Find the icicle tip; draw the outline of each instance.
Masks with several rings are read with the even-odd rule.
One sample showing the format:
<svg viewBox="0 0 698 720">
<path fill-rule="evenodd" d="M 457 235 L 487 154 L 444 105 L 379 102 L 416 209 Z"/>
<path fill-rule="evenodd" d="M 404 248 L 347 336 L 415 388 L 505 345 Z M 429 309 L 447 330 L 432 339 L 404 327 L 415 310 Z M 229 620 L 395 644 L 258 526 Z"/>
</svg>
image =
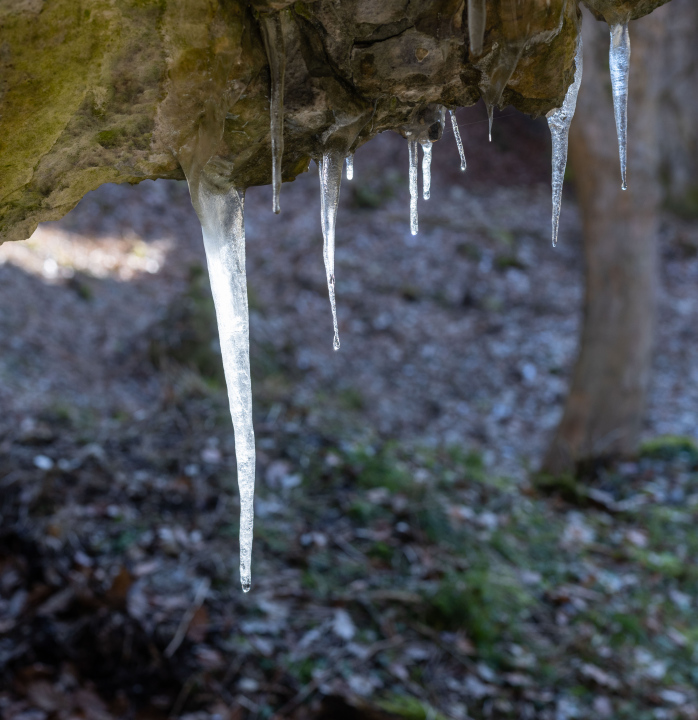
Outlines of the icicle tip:
<svg viewBox="0 0 698 720">
<path fill-rule="evenodd" d="M 422 163 L 423 185 L 423 200 L 430 200 L 431 178 L 432 145 L 432 144 L 429 140 L 422 143 L 423 158 Z"/>
<path fill-rule="evenodd" d="M 466 169 L 466 160 L 462 140 L 456 118 L 455 111 L 449 109 L 449 113 L 452 125 L 453 132 L 455 137 L 459 153 L 461 163 L 460 165 L 460 169 L 463 173 Z"/>
<path fill-rule="evenodd" d="M 629 66 L 631 53 L 627 22 L 612 25 L 610 36 L 609 63 L 613 97 L 614 111 L 618 141 L 622 186 L 622 191 L 627 189 L 626 178 L 627 156 L 627 104 L 628 98 Z"/>
<path fill-rule="evenodd" d="M 346 159 L 346 179 L 350 181 L 353 180 L 353 176 L 354 172 L 353 167 L 353 155 L 349 155 Z"/>
<path fill-rule="evenodd" d="M 321 211 L 323 239 L 323 257 L 325 266 L 328 292 L 331 308 L 334 334 L 333 341 L 333 347 L 335 351 L 339 349 L 339 339 L 335 292 L 335 279 L 334 268 L 336 219 L 344 159 L 335 151 L 325 150 L 318 166 L 321 186 Z M 347 162 L 347 168 L 351 167 Z"/>
<path fill-rule="evenodd" d="M 408 140 L 409 162 L 409 179 L 410 201 L 410 229 L 413 236 L 417 234 L 418 230 L 418 208 L 417 204 L 418 192 L 418 160 L 417 141 Z"/>
</svg>

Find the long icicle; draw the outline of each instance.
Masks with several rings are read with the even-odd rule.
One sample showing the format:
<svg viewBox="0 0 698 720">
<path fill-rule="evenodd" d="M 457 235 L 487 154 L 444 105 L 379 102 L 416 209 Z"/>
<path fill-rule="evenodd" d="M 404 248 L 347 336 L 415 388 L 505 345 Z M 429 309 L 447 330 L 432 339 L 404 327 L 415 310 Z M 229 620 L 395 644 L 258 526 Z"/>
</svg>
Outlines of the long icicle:
<svg viewBox="0 0 698 720">
<path fill-rule="evenodd" d="M 468 21 L 470 48 L 471 51 L 476 57 L 482 54 L 485 29 L 486 27 L 486 0 L 468 0 Z"/>
<path fill-rule="evenodd" d="M 353 180 L 354 170 L 354 163 L 353 165 L 354 156 L 353 154 L 349 154 L 346 159 L 346 179 L 349 181 Z"/>
<path fill-rule="evenodd" d="M 418 197 L 418 164 L 417 140 L 408 140 L 409 162 L 409 178 L 410 200 L 410 227 L 412 236 L 418 234 L 418 211 L 417 207 Z"/>
<path fill-rule="evenodd" d="M 253 535 L 255 468 L 255 448 L 252 418 L 252 402 L 249 355 L 249 319 L 245 262 L 244 193 L 232 187 L 225 193 L 202 180 L 198 194 L 198 210 L 202 226 L 204 245 L 217 319 L 221 351 L 234 430 L 240 503 L 240 575 L 243 592 L 249 592 L 251 585 L 251 558 Z"/>
<path fill-rule="evenodd" d="M 333 346 L 336 352 L 340 347 L 335 295 L 335 275 L 334 271 L 335 237 L 336 220 L 342 174 L 343 156 L 335 151 L 325 151 L 319 165 L 319 172 L 321 188 L 321 218 L 323 237 L 323 255 L 331 307 L 334 333 Z"/>
<path fill-rule="evenodd" d="M 430 200 L 431 178 L 432 146 L 432 142 L 428 140 L 421 142 L 421 143 L 423 153 L 422 166 L 423 200 Z"/>
<path fill-rule="evenodd" d="M 562 107 L 550 112 L 547 117 L 552 139 L 552 243 L 553 247 L 557 246 L 558 237 L 564 176 L 567 162 L 568 148 L 568 140 L 570 125 L 575 112 L 578 94 L 582 80 L 583 66 L 583 56 L 582 37 L 581 32 L 578 37 L 575 59 L 575 71 L 573 83 L 568 88 Z"/>
<path fill-rule="evenodd" d="M 609 61 L 612 86 L 615 119 L 618 141 L 622 183 L 622 189 L 627 190 L 626 174 L 627 158 L 627 108 L 630 54 L 630 41 L 628 27 L 628 23 L 613 24 L 610 29 L 610 40 Z"/>
<path fill-rule="evenodd" d="M 449 110 L 452 127 L 454 135 L 457 145 L 461 163 L 460 167 L 461 171 L 466 171 L 466 159 L 462 140 L 457 122 L 455 111 Z"/>
<path fill-rule="evenodd" d="M 280 192 L 282 181 L 282 161 L 284 146 L 283 134 L 284 124 L 284 109 L 283 105 L 286 58 L 281 12 L 261 14 L 261 25 L 263 38 L 271 73 L 270 126 L 272 157 L 273 212 L 280 213 Z"/>
</svg>

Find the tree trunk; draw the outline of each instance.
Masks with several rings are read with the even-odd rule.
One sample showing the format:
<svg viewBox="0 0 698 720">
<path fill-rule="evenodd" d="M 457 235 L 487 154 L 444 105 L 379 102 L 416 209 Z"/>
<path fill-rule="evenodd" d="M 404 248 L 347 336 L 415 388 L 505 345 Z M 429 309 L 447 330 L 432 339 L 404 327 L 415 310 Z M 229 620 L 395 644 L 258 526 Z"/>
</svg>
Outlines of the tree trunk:
<svg viewBox="0 0 698 720">
<path fill-rule="evenodd" d="M 660 8 L 655 14 L 631 24 L 631 62 L 629 104 L 628 191 L 622 190 L 608 67 L 609 30 L 607 24 L 596 21 L 586 12 L 583 23 L 584 76 L 570 136 L 570 162 L 574 172 L 583 225 L 586 289 L 580 349 L 563 415 L 542 467 L 553 475 L 576 470 L 581 462 L 634 452 L 638 443 L 651 364 L 658 277 L 658 213 L 660 198 L 658 170 L 659 95 L 662 71 L 661 54 L 666 8 Z"/>
<path fill-rule="evenodd" d="M 694 0 L 673 0 L 668 12 L 663 13 L 666 20 L 665 31 L 666 42 L 663 47 L 664 77 L 661 100 L 662 130 L 659 134 L 660 160 L 660 175 L 668 204 L 681 213 L 687 212 L 691 215 L 698 213 L 698 132 L 698 95 L 695 91 L 696 81 L 698 77 L 698 44 L 695 39 L 698 26 L 698 3 Z"/>
</svg>

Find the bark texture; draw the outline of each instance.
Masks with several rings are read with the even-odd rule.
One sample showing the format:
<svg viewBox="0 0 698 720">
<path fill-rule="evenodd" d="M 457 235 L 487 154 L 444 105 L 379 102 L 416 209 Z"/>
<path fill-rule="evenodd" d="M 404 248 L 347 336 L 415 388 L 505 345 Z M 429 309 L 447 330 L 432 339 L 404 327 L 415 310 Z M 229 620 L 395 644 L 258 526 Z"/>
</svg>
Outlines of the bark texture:
<svg viewBox="0 0 698 720">
<path fill-rule="evenodd" d="M 544 470 L 556 474 L 573 471 L 580 462 L 611 455 L 631 453 L 637 447 L 651 363 L 658 276 L 658 210 L 660 201 L 658 136 L 660 127 L 660 97 L 662 86 L 662 65 L 655 61 L 665 42 L 665 22 L 661 11 L 631 26 L 632 66 L 630 77 L 629 108 L 628 191 L 622 192 L 608 69 L 608 29 L 603 23 L 586 22 L 584 28 L 584 78 L 570 135 L 570 160 L 574 170 L 583 223 L 586 276 L 586 293 L 580 350 L 564 412 L 544 464 Z"/>
<path fill-rule="evenodd" d="M 660 99 L 661 130 L 659 134 L 659 142 L 661 159 L 660 177 L 665 197 L 670 206 L 683 213 L 698 217 L 698 132 L 698 94 L 695 90 L 698 76 L 698 44 L 696 37 L 698 26 L 698 3 L 694 0 L 672 0 L 671 7 L 662 13 L 665 24 L 665 41 L 662 48 L 663 84 Z"/>
<path fill-rule="evenodd" d="M 527 113 L 540 114 L 560 105 L 573 75 L 575 42 L 579 27 L 578 0 L 488 0 L 483 51 L 475 57 L 469 49 L 466 0 L 317 0 L 313 2 L 276 0 L 17 0 L 0 0 L 0 241 L 27 238 L 39 222 L 63 216 L 89 191 L 106 182 L 138 182 L 144 179 L 198 177 L 204 167 L 241 187 L 270 183 L 272 166 L 269 130 L 269 65 L 260 30 L 260 13 L 281 12 L 286 61 L 284 180 L 292 180 L 329 143 L 348 151 L 386 129 L 440 136 L 435 105 L 468 106 L 483 96 L 491 104 L 510 104 Z M 588 0 L 598 12 L 629 11 L 632 18 L 649 11 L 666 0 Z"/>
</svg>

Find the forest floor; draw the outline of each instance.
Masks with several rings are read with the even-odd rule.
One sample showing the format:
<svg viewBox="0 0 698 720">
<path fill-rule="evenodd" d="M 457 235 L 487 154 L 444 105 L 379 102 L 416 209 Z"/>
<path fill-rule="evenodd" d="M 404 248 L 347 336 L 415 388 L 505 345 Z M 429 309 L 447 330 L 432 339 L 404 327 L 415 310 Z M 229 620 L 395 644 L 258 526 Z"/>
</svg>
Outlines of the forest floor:
<svg viewBox="0 0 698 720">
<path fill-rule="evenodd" d="M 503 112 L 488 148 L 479 107 L 460 115 L 470 167 L 463 177 L 451 136 L 435 147 L 432 201 L 420 204 L 420 235 L 409 235 L 405 142 L 387 135 L 357 152 L 353 184 L 345 181 L 338 222 L 337 287 L 342 350 L 333 354 L 314 171 L 283 188 L 281 217 L 272 215 L 269 188 L 250 189 L 246 201 L 253 375 L 258 461 L 253 590 L 244 596 L 237 580 L 237 503 L 233 443 L 198 226 L 182 183 L 145 183 L 137 188 L 107 186 L 90 195 L 63 221 L 42 226 L 29 242 L 0 248 L 0 715 L 9 720 L 202 718 L 542 718 L 698 718 L 697 552 L 698 450 L 692 441 L 698 418 L 698 369 L 691 369 L 698 331 L 698 223 L 664 216 L 659 338 L 641 455 L 595 471 L 584 483 L 542 487 L 531 473 L 560 414 L 576 344 L 582 288 L 579 223 L 572 195 L 565 199 L 560 247 L 549 247 L 549 150 L 544 126 Z"/>
</svg>

